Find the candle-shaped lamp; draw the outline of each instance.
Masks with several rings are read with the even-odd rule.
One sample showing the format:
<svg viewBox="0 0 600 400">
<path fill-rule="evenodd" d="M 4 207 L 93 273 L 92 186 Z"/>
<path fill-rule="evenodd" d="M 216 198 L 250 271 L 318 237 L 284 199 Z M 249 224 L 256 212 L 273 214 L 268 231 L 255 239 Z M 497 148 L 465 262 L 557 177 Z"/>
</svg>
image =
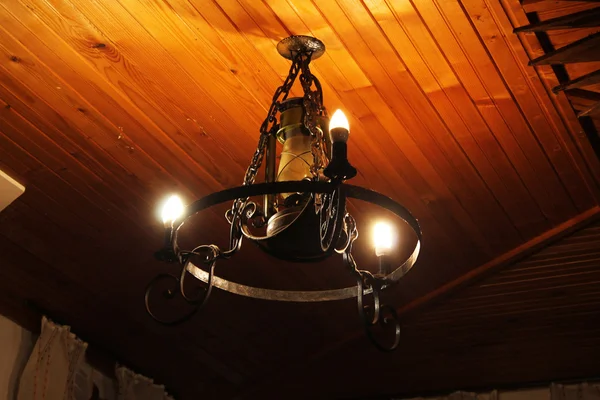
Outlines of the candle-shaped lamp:
<svg viewBox="0 0 600 400">
<path fill-rule="evenodd" d="M 349 137 L 349 124 L 347 118 L 339 108 L 331 117 L 329 128 L 330 137 L 332 144 L 331 160 L 324 170 L 324 175 L 333 180 L 344 180 L 349 179 L 355 176 L 357 172 L 355 168 L 348 162 L 347 155 L 347 141 Z"/>
<path fill-rule="evenodd" d="M 162 208 L 161 217 L 165 228 L 164 239 L 164 245 L 162 249 L 155 253 L 155 257 L 161 261 L 172 262 L 176 261 L 175 252 L 172 245 L 172 239 L 174 230 L 173 227 L 174 222 L 182 216 L 185 208 L 180 198 L 176 195 L 172 195 L 167 199 Z"/>
<path fill-rule="evenodd" d="M 168 199 L 164 204 L 162 210 L 161 216 L 165 227 L 171 227 L 174 221 L 178 219 L 182 215 L 184 210 L 184 206 L 179 196 L 173 195 L 168 198 Z"/>
<path fill-rule="evenodd" d="M 389 256 L 394 244 L 394 232 L 391 224 L 381 221 L 376 223 L 373 229 L 373 239 L 376 255 L 379 261 L 379 274 L 385 276 L 390 272 Z"/>
</svg>

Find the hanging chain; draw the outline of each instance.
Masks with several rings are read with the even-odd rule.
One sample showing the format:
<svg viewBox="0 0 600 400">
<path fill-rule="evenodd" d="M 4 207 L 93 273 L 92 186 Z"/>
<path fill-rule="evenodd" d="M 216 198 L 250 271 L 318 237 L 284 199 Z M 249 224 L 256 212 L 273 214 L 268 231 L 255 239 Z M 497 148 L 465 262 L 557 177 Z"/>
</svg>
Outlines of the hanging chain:
<svg viewBox="0 0 600 400">
<path fill-rule="evenodd" d="M 319 181 L 320 171 L 327 165 L 328 161 L 325 151 L 325 139 L 322 130 L 318 127 L 320 117 L 327 117 L 327 111 L 323 104 L 323 97 L 322 88 L 320 82 L 311 72 L 309 66 L 311 55 L 303 57 L 303 61 L 300 65 L 302 73 L 300 79 L 304 94 L 303 100 L 304 116 L 304 124 L 312 135 L 311 151 L 313 156 L 313 164 L 310 169 L 313 176 Z M 313 83 L 315 88 L 313 89 Z"/>
</svg>

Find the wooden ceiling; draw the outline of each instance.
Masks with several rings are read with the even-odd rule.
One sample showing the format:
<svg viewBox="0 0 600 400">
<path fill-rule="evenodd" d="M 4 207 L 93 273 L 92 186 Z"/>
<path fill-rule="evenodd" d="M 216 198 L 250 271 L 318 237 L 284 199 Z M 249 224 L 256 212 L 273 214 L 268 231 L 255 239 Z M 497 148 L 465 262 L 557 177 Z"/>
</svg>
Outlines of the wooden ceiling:
<svg viewBox="0 0 600 400">
<path fill-rule="evenodd" d="M 572 2 L 524 1 L 523 8 L 527 14 L 513 17 L 518 24 L 529 22 L 515 29 L 520 35 L 528 49 L 531 58 L 530 65 L 534 65 L 541 75 L 554 75 L 558 84 L 552 88 L 553 93 L 564 92 L 571 103 L 596 153 L 600 153 L 600 139 L 598 133 L 600 126 L 600 56 L 598 50 L 600 43 L 599 31 L 600 11 L 597 2 Z"/>
<path fill-rule="evenodd" d="M 587 287 L 580 292 L 565 291 L 572 316 L 558 324 L 574 323 L 574 329 L 552 328 L 547 320 L 551 299 L 524 296 L 522 301 L 540 306 L 520 309 L 529 318 L 504 323 L 511 336 L 491 354 L 469 343 L 492 343 L 500 334 L 491 329 L 502 306 L 511 308 L 510 293 L 539 288 L 534 278 L 522 284 L 523 266 L 492 278 L 489 284 L 468 288 L 429 314 L 417 307 L 486 270 L 499 267 L 596 217 L 600 195 L 600 163 L 564 92 L 552 93 L 557 76 L 526 64 L 542 46 L 535 36 L 513 33 L 514 28 L 530 22 L 518 0 L 336 0 L 213 0 L 86 1 L 82 0 L 16 0 L 0 3 L 0 168 L 27 186 L 25 194 L 0 214 L 0 302 L 4 313 L 25 321 L 24 299 L 73 327 L 80 335 L 119 360 L 167 385 L 179 398 L 281 397 L 277 389 L 313 378 L 338 396 L 416 392 L 538 379 L 556 379 L 555 372 L 590 372 L 588 363 L 576 370 L 543 368 L 532 374 L 516 367 L 547 365 L 549 348 L 569 362 L 591 349 L 598 355 L 598 341 L 565 348 L 566 338 L 590 337 L 588 322 L 597 318 L 597 256 L 592 245 L 574 246 L 567 256 L 590 261 L 575 272 L 562 274 L 564 258 L 541 265 L 544 279 Z M 407 206 L 421 222 L 424 234 L 422 258 L 389 297 L 402 310 L 414 309 L 402 345 L 405 350 L 383 357 L 363 339 L 353 301 L 325 304 L 282 304 L 248 300 L 217 291 L 204 311 L 177 329 L 158 326 L 144 313 L 144 286 L 155 274 L 172 268 L 152 259 L 163 237 L 155 206 L 170 192 L 179 192 L 187 201 L 239 183 L 256 145 L 258 130 L 275 88 L 281 84 L 290 64 L 276 53 L 275 43 L 291 34 L 309 34 L 324 40 L 328 52 L 311 67 L 323 84 L 327 108 L 347 110 L 352 128 L 349 155 L 360 174 L 351 182 L 382 192 Z M 245 246 L 239 256 L 223 265 L 223 274 L 253 283 L 286 288 L 344 285 L 348 280 L 338 258 L 317 266 L 279 265 L 253 247 Z M 187 232 L 199 241 L 225 243 L 227 229 L 221 208 L 204 213 Z M 362 267 L 376 268 L 367 238 L 370 223 L 382 213 L 360 204 L 351 204 L 362 232 L 357 257 Z M 481 374 L 479 367 L 498 360 L 507 375 Z M 455 382 L 450 367 L 458 363 L 469 363 Z M 431 384 L 431 370 L 446 374 L 437 386 Z M 421 364 L 409 374 L 403 371 L 419 358 Z M 521 356 L 507 357 L 512 351 L 531 357 L 525 365 Z M 441 351 L 445 367 L 435 371 Z M 580 2 L 551 2 L 578 8 Z M 535 339 L 544 332 L 555 332 L 540 342 Z M 475 314 L 462 311 L 472 301 Z"/>
<path fill-rule="evenodd" d="M 441 298 L 418 311 L 402 309 L 404 315 L 403 340 L 395 355 L 371 352 L 363 336 L 346 337 L 343 345 L 335 344 L 320 352 L 318 356 L 275 374 L 260 385 L 247 388 L 249 398 L 269 397 L 273 386 L 285 393 L 297 393 L 291 398 L 306 398 L 310 391 L 296 388 L 297 382 L 289 377 L 300 375 L 315 388 L 321 388 L 324 398 L 360 398 L 364 399 L 407 398 L 419 394 L 449 393 L 457 389 L 480 391 L 509 387 L 518 388 L 533 385 L 543 385 L 550 380 L 598 378 L 598 360 L 600 353 L 600 217 L 597 211 L 593 218 L 597 222 L 587 224 L 557 239 L 557 232 L 546 234 L 543 240 L 530 242 L 530 247 L 539 249 L 525 256 L 515 253 L 508 259 L 491 263 L 485 276 L 448 296 Z M 343 374 L 327 372 L 346 364 Z M 513 257 L 521 257 L 517 263 Z"/>
</svg>

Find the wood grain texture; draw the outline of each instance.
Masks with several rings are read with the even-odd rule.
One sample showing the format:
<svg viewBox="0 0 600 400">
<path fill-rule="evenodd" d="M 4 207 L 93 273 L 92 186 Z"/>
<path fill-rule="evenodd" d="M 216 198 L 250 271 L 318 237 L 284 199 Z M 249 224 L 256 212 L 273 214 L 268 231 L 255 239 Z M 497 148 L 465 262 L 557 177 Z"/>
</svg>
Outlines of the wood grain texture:
<svg viewBox="0 0 600 400">
<path fill-rule="evenodd" d="M 218 292 L 201 314 L 183 326 L 169 329 L 156 325 L 143 311 L 143 290 L 154 274 L 171 270 L 151 257 L 162 241 L 162 226 L 157 217 L 157 205 L 169 193 L 178 192 L 187 202 L 221 189 L 239 185 L 256 145 L 259 128 L 275 90 L 284 80 L 290 63 L 276 53 L 276 42 L 291 34 L 310 34 L 326 42 L 327 53 L 311 65 L 323 85 L 326 107 L 346 110 L 352 129 L 348 156 L 360 172 L 352 183 L 380 191 L 405 205 L 420 221 L 424 233 L 423 254 L 417 266 L 389 296 L 400 309 L 424 300 L 528 243 L 596 210 L 600 197 L 600 164 L 563 90 L 556 96 L 551 89 L 561 83 L 547 66 L 527 67 L 527 61 L 545 54 L 534 36 L 513 33 L 513 28 L 528 24 L 525 12 L 537 12 L 542 21 L 589 9 L 589 3 L 561 1 L 554 8 L 543 2 L 468 0 L 263 0 L 114 0 L 17 0 L 0 3 L 0 167 L 26 186 L 26 193 L 0 214 L 1 309 L 30 325 L 32 315 L 22 312 L 24 299 L 36 303 L 115 358 L 157 379 L 180 398 L 231 398 L 275 377 L 282 367 L 334 354 L 325 350 L 349 337 L 361 337 L 340 348 L 376 359 L 391 371 L 400 367 L 403 351 L 384 361 L 362 340 L 354 303 L 310 304 L 281 304 L 247 300 Z M 567 254 L 547 253 L 547 264 L 527 264 L 487 286 L 478 296 L 490 295 L 480 303 L 448 309 L 448 315 L 463 319 L 489 306 L 491 319 L 520 310 L 515 300 L 493 297 L 531 289 L 535 282 L 565 286 L 575 296 L 561 308 L 536 294 L 523 295 L 522 311 L 533 318 L 518 325 L 507 348 L 526 352 L 534 333 L 550 322 L 548 311 L 593 313 L 599 301 L 591 286 L 576 289 L 597 278 L 587 255 L 590 249 L 573 238 Z M 254 247 L 246 244 L 239 256 L 222 264 L 223 275 L 255 285 L 293 289 L 330 288 L 354 283 L 338 258 L 310 266 L 277 263 Z M 442 330 L 451 325 L 441 314 L 415 314 L 414 326 L 405 339 L 407 348 L 432 349 L 422 360 L 435 360 L 433 349 L 440 350 L 446 362 L 469 360 L 456 384 L 476 386 L 485 382 L 475 371 L 487 357 L 503 358 L 497 347 L 467 353 L 461 340 L 496 341 L 481 313 L 468 336 L 457 336 L 456 347 L 436 343 L 433 325 Z M 191 244 L 227 241 L 224 205 L 206 211 L 184 227 L 181 236 Z M 367 270 L 377 268 L 368 236 L 372 222 L 386 216 L 385 212 L 354 201 L 348 207 L 358 220 L 361 237 L 356 246 L 356 258 Z M 580 324 L 545 339 L 528 353 L 542 361 L 544 351 L 588 329 Z M 423 362 L 412 372 L 413 386 L 384 387 L 387 392 L 418 391 L 426 380 Z M 572 33 L 557 29 L 549 39 L 557 48 L 595 32 Z M 558 354 L 564 369 L 541 368 L 535 376 L 551 378 L 571 365 L 571 354 Z M 350 393 L 362 380 L 346 381 L 337 393 Z M 586 336 L 579 346 L 597 352 L 597 341 Z M 593 71 L 573 66 L 574 79 Z M 521 376 L 507 374 L 500 379 L 529 379 L 533 372 Z M 338 366 L 340 378 L 347 375 L 350 363 Z M 378 372 L 361 370 L 367 382 Z M 311 371 L 298 371 L 297 379 L 308 379 Z M 562 262 L 573 267 L 568 273 L 560 273 Z"/>
<path fill-rule="evenodd" d="M 364 339 L 340 347 L 333 353 L 325 354 L 309 363 L 294 366 L 246 392 L 247 398 L 259 398 L 272 390 L 287 391 L 294 385 L 293 378 L 299 373 L 315 387 L 320 387 L 324 398 L 363 398 L 374 399 L 405 398 L 432 393 L 447 393 L 459 388 L 463 390 L 489 390 L 493 388 L 516 387 L 514 383 L 542 385 L 552 380 L 596 377 L 597 363 L 583 355 L 597 357 L 599 353 L 600 313 L 600 254 L 600 226 L 597 210 L 565 230 L 546 237 L 544 242 L 530 245 L 536 251 L 500 271 L 472 281 L 449 295 L 431 302 L 417 312 L 404 317 L 403 340 L 396 356 L 369 352 L 364 346 Z M 310 392 L 299 387 L 290 398 L 302 398 Z M 327 373 L 340 365 L 346 365 L 343 375 Z"/>
</svg>

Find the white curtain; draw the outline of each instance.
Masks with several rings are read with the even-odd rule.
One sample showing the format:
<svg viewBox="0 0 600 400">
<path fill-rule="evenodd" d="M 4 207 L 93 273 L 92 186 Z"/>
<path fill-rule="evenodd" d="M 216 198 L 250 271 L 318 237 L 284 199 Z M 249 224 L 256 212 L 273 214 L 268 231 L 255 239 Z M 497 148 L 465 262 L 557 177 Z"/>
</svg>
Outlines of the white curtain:
<svg viewBox="0 0 600 400">
<path fill-rule="evenodd" d="M 75 379 L 83 360 L 88 345 L 70 332 L 70 327 L 57 325 L 43 316 L 41 333 L 34 347 L 20 379 L 17 400 L 70 400 L 89 399 L 90 387 L 84 382 L 75 383 Z"/>
<path fill-rule="evenodd" d="M 551 400 L 600 400 L 600 384 L 595 384 L 584 383 L 576 385 L 570 385 L 552 384 L 550 388 Z"/>
<path fill-rule="evenodd" d="M 116 370 L 116 374 L 118 385 L 118 395 L 117 400 L 174 400 L 165 391 L 164 386 L 155 384 L 152 380 L 136 373 L 122 366 L 117 366 Z"/>
<path fill-rule="evenodd" d="M 16 399 L 16 393 L 18 382 L 28 360 L 34 345 L 36 339 L 32 333 L 10 320 L 0 315 L 0 399 L 8 399 L 12 400 Z"/>
</svg>

